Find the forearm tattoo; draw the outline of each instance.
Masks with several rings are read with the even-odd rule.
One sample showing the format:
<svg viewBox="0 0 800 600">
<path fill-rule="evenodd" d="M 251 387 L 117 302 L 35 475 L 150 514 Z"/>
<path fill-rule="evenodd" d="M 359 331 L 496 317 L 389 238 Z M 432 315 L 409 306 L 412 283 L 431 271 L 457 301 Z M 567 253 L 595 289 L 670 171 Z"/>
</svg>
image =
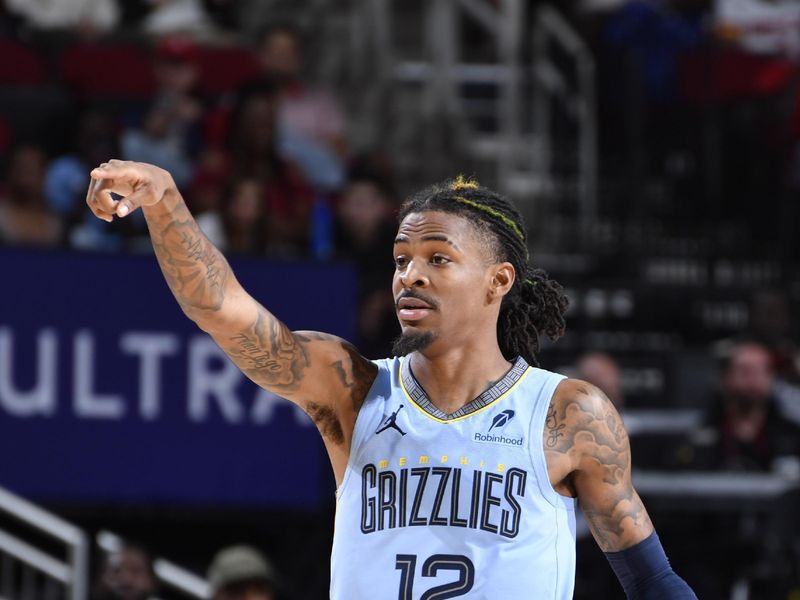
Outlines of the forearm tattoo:
<svg viewBox="0 0 800 600">
<path fill-rule="evenodd" d="M 555 460 L 560 455 L 569 457 L 580 465 L 572 476 L 574 489 L 595 538 L 603 551 L 615 551 L 628 546 L 638 530 L 652 531 L 652 525 L 645 509 L 631 482 L 629 440 L 620 417 L 607 397 L 598 390 L 579 386 L 572 399 L 550 407 L 545 421 L 544 444 L 546 454 L 552 453 Z"/>
<path fill-rule="evenodd" d="M 225 299 L 226 287 L 230 274 L 230 268 L 224 257 L 204 235 L 182 201 L 181 200 L 170 215 L 156 218 L 147 218 L 155 251 L 160 267 L 169 286 L 182 308 L 192 319 L 205 311 L 219 311 Z"/>
</svg>

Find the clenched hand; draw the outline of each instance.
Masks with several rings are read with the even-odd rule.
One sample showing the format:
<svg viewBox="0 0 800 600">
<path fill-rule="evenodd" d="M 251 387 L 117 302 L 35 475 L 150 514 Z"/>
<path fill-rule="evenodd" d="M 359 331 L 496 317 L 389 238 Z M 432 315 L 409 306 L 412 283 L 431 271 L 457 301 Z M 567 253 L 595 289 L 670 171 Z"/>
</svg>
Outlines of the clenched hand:
<svg viewBox="0 0 800 600">
<path fill-rule="evenodd" d="M 154 165 L 113 159 L 92 170 L 90 174 L 91 180 L 87 194 L 86 202 L 96 217 L 111 222 L 114 216 L 125 217 L 140 207 L 153 205 L 161 201 L 168 192 L 175 190 L 175 185 L 170 173 Z M 112 193 L 123 197 L 117 201 L 112 197 Z"/>
</svg>

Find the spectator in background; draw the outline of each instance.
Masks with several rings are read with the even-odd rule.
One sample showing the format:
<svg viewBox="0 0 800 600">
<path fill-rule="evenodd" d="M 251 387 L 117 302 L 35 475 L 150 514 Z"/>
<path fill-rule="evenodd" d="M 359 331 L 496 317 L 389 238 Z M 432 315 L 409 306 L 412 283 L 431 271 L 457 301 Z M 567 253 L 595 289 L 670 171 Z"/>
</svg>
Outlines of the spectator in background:
<svg viewBox="0 0 800 600">
<path fill-rule="evenodd" d="M 748 52 L 773 56 L 784 55 L 793 58 L 800 56 L 800 5 L 794 0 L 714 0 L 714 25 L 719 36 L 723 39 L 733 42 Z"/>
<path fill-rule="evenodd" d="M 781 290 L 773 289 L 764 289 L 755 291 L 750 306 L 750 336 L 755 340 L 764 345 L 771 353 L 776 375 L 789 381 L 800 382 L 800 354 L 794 341 L 792 318 L 790 303 L 787 294 Z"/>
<path fill-rule="evenodd" d="M 175 137 L 173 125 L 179 121 L 176 105 L 168 99 L 160 98 L 153 101 L 147 111 L 139 127 L 126 129 L 121 136 L 121 145 L 123 160 L 142 161 L 154 164 L 170 171 L 179 187 L 185 187 L 190 180 L 193 170 L 192 161 Z"/>
<path fill-rule="evenodd" d="M 151 163 L 170 171 L 179 187 L 186 187 L 191 180 L 194 168 L 194 158 L 198 155 L 201 137 L 199 124 L 203 113 L 203 106 L 194 93 L 199 78 L 198 50 L 195 44 L 188 38 L 176 35 L 162 39 L 159 43 L 154 58 L 153 68 L 157 89 L 139 128 L 128 128 L 121 137 L 121 148 L 124 159 Z"/>
<path fill-rule="evenodd" d="M 207 577 L 210 589 L 210 600 L 277 600 L 280 586 L 279 578 L 273 565 L 268 561 L 264 555 L 254 548 L 247 546 L 241 545 L 226 548 L 217 553 L 208 570 Z"/>
<path fill-rule="evenodd" d="M 278 150 L 281 157 L 286 160 L 295 163 L 302 172 L 303 176 L 314 189 L 323 194 L 338 192 L 341 188 L 345 181 L 345 171 L 341 160 L 328 147 L 283 129 L 278 130 Z"/>
<path fill-rule="evenodd" d="M 278 100 L 275 87 L 266 82 L 259 86 L 250 88 L 241 98 L 233 114 L 230 132 L 231 175 L 235 178 L 247 178 L 256 180 L 262 185 L 264 209 L 268 217 L 266 237 L 268 252 L 274 255 L 295 256 L 307 254 L 309 243 L 310 212 L 315 196 L 295 165 L 282 159 L 277 151 L 276 140 L 276 120 Z"/>
<path fill-rule="evenodd" d="M 228 191 L 228 179 L 230 172 L 230 159 L 225 150 L 217 145 L 208 145 L 201 154 L 186 200 L 200 228 L 213 244 L 222 250 L 226 245 L 222 213 L 226 200 L 225 196 Z"/>
<path fill-rule="evenodd" d="M 622 389 L 621 374 L 617 362 L 610 356 L 601 352 L 589 352 L 578 358 L 577 365 L 577 378 L 582 379 L 594 385 L 606 394 L 618 411 L 623 411 L 625 403 Z"/>
<path fill-rule="evenodd" d="M 703 38 L 702 21 L 689 14 L 684 14 L 674 9 L 670 2 L 651 2 L 647 0 L 632 0 L 621 5 L 620 9 L 609 19 L 606 29 L 606 37 L 612 44 L 625 49 L 636 57 L 636 63 L 646 90 L 651 97 L 660 101 L 670 101 L 675 95 L 676 68 L 679 63 L 678 58 L 683 52 L 700 44 Z"/>
<path fill-rule="evenodd" d="M 151 557 L 147 551 L 136 545 L 126 544 L 118 550 L 107 555 L 97 580 L 92 600 L 149 600 L 155 596 L 158 586 Z"/>
<path fill-rule="evenodd" d="M 44 183 L 46 163 L 46 156 L 42 148 L 36 145 L 29 144 L 17 147 L 11 154 L 5 174 L 5 187 L 0 190 L 0 244 L 31 246 L 55 246 L 61 242 L 63 231 L 62 223 L 48 208 L 44 198 Z"/>
<path fill-rule="evenodd" d="M 335 244 L 340 258 L 353 261 L 357 266 L 360 280 L 359 347 L 366 356 L 378 356 L 387 351 L 391 341 L 397 334 L 397 324 L 393 298 L 389 290 L 391 271 L 386 269 L 391 260 L 392 244 L 396 231 L 394 219 L 394 204 L 389 190 L 379 179 L 366 175 L 356 175 L 345 187 L 338 205 L 335 233 Z"/>
<path fill-rule="evenodd" d="M 233 254 L 263 255 L 267 246 L 266 241 L 267 226 L 264 210 L 264 189 L 258 180 L 245 178 L 234 181 L 230 188 L 222 217 L 223 232 L 222 249 Z M 201 226 L 205 232 L 210 226 Z"/>
<path fill-rule="evenodd" d="M 342 193 L 338 204 L 336 234 L 336 244 L 340 258 L 356 261 L 367 287 L 385 287 L 387 275 L 386 266 L 391 260 L 392 242 L 396 228 L 394 221 L 394 203 L 386 186 L 380 181 L 367 175 L 357 175 L 349 181 Z"/>
<path fill-rule="evenodd" d="M 278 121 L 281 128 L 306 139 L 323 145 L 342 157 L 347 154 L 345 117 L 331 91 L 311 86 L 304 79 L 305 56 L 301 34 L 296 28 L 285 24 L 271 27 L 261 36 L 258 53 L 264 77 L 278 84 L 279 101 Z"/>
<path fill-rule="evenodd" d="M 794 328 L 789 297 L 784 291 L 776 289 L 763 289 L 755 292 L 750 305 L 750 321 L 749 336 L 763 345 L 770 353 L 776 378 L 772 388 L 781 415 L 800 426 L 800 352 L 795 342 Z"/>
<path fill-rule="evenodd" d="M 115 27 L 120 18 L 120 9 L 118 0 L 6 0 L 5 5 L 8 11 L 25 19 L 29 26 L 38 30 L 74 30 L 83 35 L 87 36 L 109 32 Z"/>
<path fill-rule="evenodd" d="M 95 165 L 102 163 L 110 156 L 119 156 L 117 122 L 113 116 L 106 112 L 90 108 L 78 117 L 73 150 L 53 160 L 48 166 L 44 181 L 45 199 L 49 208 L 61 217 L 67 228 L 67 243 L 74 248 L 108 251 L 117 251 L 122 248 L 126 234 L 132 225 L 119 219 L 109 225 L 87 215 L 85 210 L 86 174 Z"/>
<path fill-rule="evenodd" d="M 290 26 L 275 26 L 262 35 L 257 55 L 262 71 L 261 77 L 243 87 L 239 95 L 246 95 L 265 85 L 273 85 L 276 89 L 278 100 L 276 136 L 278 151 L 281 157 L 296 164 L 307 181 L 319 192 L 325 194 L 338 192 L 345 183 L 346 176 L 343 160 L 346 151 L 344 119 L 331 93 L 310 87 L 302 81 L 303 61 L 300 33 Z"/>
<path fill-rule="evenodd" d="M 150 0 L 151 9 L 142 22 L 142 27 L 145 33 L 158 37 L 173 34 L 187 34 L 196 37 L 212 37 L 217 33 L 213 21 L 208 17 L 202 0 Z"/>
<path fill-rule="evenodd" d="M 204 110 L 198 91 L 200 76 L 200 49 L 191 38 L 180 35 L 172 35 L 161 39 L 158 43 L 154 56 L 153 71 L 157 88 L 154 95 L 163 101 L 172 103 L 175 107 L 175 119 L 173 135 L 184 145 L 188 147 L 190 153 L 196 154 L 201 138 L 198 126 Z"/>
<path fill-rule="evenodd" d="M 800 429 L 778 413 L 773 393 L 775 378 L 773 365 L 768 349 L 759 343 L 747 341 L 735 343 L 725 354 L 716 397 L 705 422 L 707 428 L 698 435 L 698 451 L 700 466 L 712 469 L 763 471 L 773 469 L 787 457 L 800 457 Z"/>
</svg>

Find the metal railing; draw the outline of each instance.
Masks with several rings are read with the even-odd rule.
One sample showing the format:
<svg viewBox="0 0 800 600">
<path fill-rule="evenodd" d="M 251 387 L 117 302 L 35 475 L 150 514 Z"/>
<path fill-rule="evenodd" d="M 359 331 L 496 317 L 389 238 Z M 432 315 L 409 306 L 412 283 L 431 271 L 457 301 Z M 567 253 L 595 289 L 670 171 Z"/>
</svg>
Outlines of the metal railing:
<svg viewBox="0 0 800 600">
<path fill-rule="evenodd" d="M 350 88 L 357 90 L 356 111 L 372 135 L 366 142 L 388 148 L 400 170 L 408 157 L 422 167 L 418 175 L 426 180 L 439 177 L 441 168 L 451 171 L 453 157 L 470 157 L 499 165 L 505 164 L 495 157 L 513 155 L 507 148 L 516 146 L 517 128 L 510 126 L 509 115 L 519 113 L 518 75 L 519 43 L 525 2 L 521 0 L 502 0 L 497 7 L 477 0 L 431 0 L 416 4 L 405 3 L 401 0 L 361 0 L 353 5 L 351 45 L 349 68 L 360 85 Z M 488 142 L 469 127 L 470 102 L 462 92 L 470 84 L 498 89 L 499 102 L 484 103 L 483 115 L 500 124 Z M 459 33 L 462 18 L 468 18 L 493 39 L 495 60 L 482 63 L 466 62 L 464 42 Z M 419 47 L 405 47 L 399 41 L 398 12 L 413 15 L 419 34 Z"/>
<path fill-rule="evenodd" d="M 0 516 L 13 525 L 13 533 L 3 527 L 0 519 L 0 600 L 88 600 L 89 544 L 87 536 L 82 530 L 5 489 L 0 488 Z M 153 569 L 162 589 L 168 590 L 171 598 L 177 596 L 196 600 L 208 598 L 209 589 L 206 580 L 171 561 L 158 557 L 153 561 Z M 118 551 L 124 544 L 122 538 L 107 531 L 101 531 L 96 537 L 97 545 L 107 553 Z M 39 539 L 63 545 L 63 551 L 54 554 L 52 543 L 35 544 L 32 539 Z M 25 539 L 21 539 L 19 532 L 25 530 Z"/>
<path fill-rule="evenodd" d="M 57 557 L 0 527 L 0 597 L 10 600 L 40 600 L 64 598 L 68 600 L 86 600 L 88 576 L 88 543 L 85 535 L 81 530 L 5 489 L 0 488 L 0 512 L 20 527 L 33 531 L 37 534 L 65 545 L 64 557 Z"/>
<path fill-rule="evenodd" d="M 597 125 L 596 102 L 595 62 L 591 51 L 570 24 L 551 5 L 542 5 L 537 14 L 533 32 L 534 46 L 533 64 L 536 82 L 535 82 L 532 108 L 540 147 L 535 154 L 535 171 L 546 176 L 551 172 L 552 148 L 551 120 L 553 99 L 570 109 L 577 124 L 577 140 L 578 156 L 577 181 L 580 216 L 584 223 L 596 215 L 598 161 L 597 156 Z M 551 45 L 556 45 L 572 59 L 576 73 L 575 84 L 571 86 L 561 69 L 552 58 Z"/>
<path fill-rule="evenodd" d="M 353 103 L 362 121 L 372 122 L 373 144 L 383 142 L 401 166 L 408 157 L 428 168 L 418 173 L 427 180 L 439 176 L 435 169 L 443 153 L 448 162 L 445 169 L 452 170 L 452 159 L 467 158 L 485 166 L 499 188 L 513 195 L 524 197 L 554 191 L 564 178 L 564 173 L 554 173 L 552 159 L 556 147 L 566 141 L 577 149 L 575 164 L 564 187 L 572 186 L 582 218 L 587 219 L 595 214 L 597 187 L 597 136 L 595 98 L 595 66 L 590 50 L 567 20 L 553 6 L 544 6 L 534 15 L 527 15 L 528 4 L 522 0 L 502 0 L 494 4 L 473 0 L 432 0 L 417 4 L 405 4 L 400 0 L 361 0 L 352 5 L 349 65 L 358 99 Z M 484 63 L 468 62 L 466 42 L 459 34 L 461 21 L 467 18 L 492 40 L 494 58 Z M 412 16 L 419 25 L 419 47 L 402 47 L 395 31 L 399 11 L 418 12 Z M 567 140 L 551 126 L 557 109 L 575 124 L 575 138 Z M 467 89 L 494 90 L 494 100 L 476 100 L 465 95 Z M 482 123 L 494 122 L 494 130 L 476 129 L 470 121 L 477 109 Z M 533 56 L 523 57 L 524 40 L 533 35 Z M 438 135 L 450 141 L 451 148 L 430 145 L 430 140 Z M 567 64 L 556 59 L 567 55 Z"/>
<path fill-rule="evenodd" d="M 199 600 L 209 598 L 209 587 L 207 581 L 201 577 L 169 560 L 157 556 L 153 561 L 153 569 L 161 588 L 177 593 L 181 597 Z M 104 552 L 108 554 L 119 551 L 126 544 L 122 537 L 104 529 L 96 535 L 96 544 Z M 170 598 L 174 598 L 174 594 L 170 594 Z"/>
</svg>

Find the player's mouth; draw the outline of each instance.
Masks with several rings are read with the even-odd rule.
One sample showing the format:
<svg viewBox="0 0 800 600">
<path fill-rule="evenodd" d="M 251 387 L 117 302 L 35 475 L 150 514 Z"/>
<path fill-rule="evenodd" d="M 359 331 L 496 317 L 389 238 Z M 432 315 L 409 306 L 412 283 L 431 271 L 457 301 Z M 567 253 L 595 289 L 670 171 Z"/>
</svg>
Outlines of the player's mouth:
<svg viewBox="0 0 800 600">
<path fill-rule="evenodd" d="M 427 298 L 423 298 L 419 293 L 407 291 L 402 293 L 396 301 L 396 308 L 399 319 L 403 321 L 418 321 L 424 318 L 434 311 L 436 306 L 435 302 Z"/>
</svg>

